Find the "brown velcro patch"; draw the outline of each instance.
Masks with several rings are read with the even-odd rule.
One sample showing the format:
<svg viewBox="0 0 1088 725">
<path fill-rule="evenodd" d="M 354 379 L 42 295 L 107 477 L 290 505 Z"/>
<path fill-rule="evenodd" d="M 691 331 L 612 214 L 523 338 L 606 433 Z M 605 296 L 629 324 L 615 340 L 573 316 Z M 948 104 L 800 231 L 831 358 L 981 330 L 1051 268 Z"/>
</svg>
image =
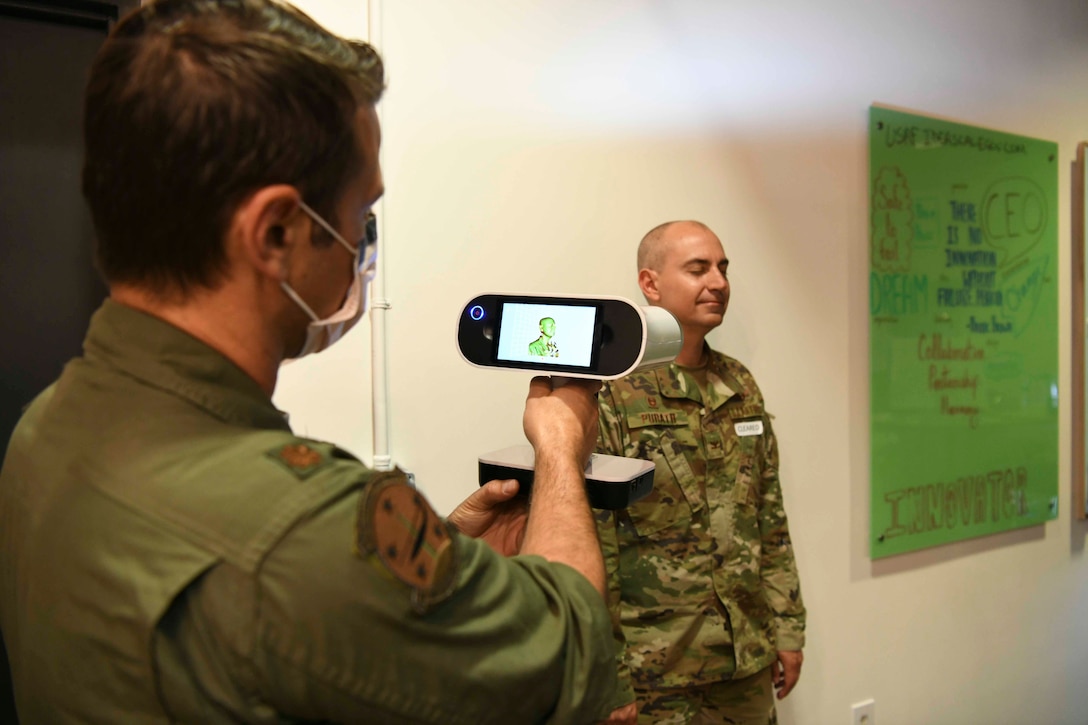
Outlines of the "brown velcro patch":
<svg viewBox="0 0 1088 725">
<path fill-rule="evenodd" d="M 412 590 L 412 608 L 421 613 L 449 595 L 455 582 L 458 563 L 456 547 L 447 524 L 434 510 L 419 491 L 407 483 L 406 476 L 399 470 L 377 474 L 361 496 L 356 522 L 356 549 L 361 555 L 377 558 L 386 570 Z"/>
<path fill-rule="evenodd" d="M 329 457 L 312 447 L 304 443 L 292 443 L 279 446 L 266 452 L 266 456 L 279 463 L 303 480 L 330 462 Z"/>
</svg>

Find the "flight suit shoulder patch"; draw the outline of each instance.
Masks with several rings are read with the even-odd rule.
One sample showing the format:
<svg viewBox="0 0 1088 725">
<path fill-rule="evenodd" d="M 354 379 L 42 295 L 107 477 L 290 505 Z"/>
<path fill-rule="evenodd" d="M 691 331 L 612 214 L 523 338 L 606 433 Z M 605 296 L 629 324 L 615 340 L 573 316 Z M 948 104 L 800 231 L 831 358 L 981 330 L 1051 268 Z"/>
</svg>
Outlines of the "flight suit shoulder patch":
<svg viewBox="0 0 1088 725">
<path fill-rule="evenodd" d="M 332 458 L 314 447 L 302 442 L 295 442 L 277 446 L 266 452 L 266 456 L 280 464 L 299 478 L 305 479 L 332 462 Z"/>
<path fill-rule="evenodd" d="M 457 579 L 458 559 L 456 546 L 447 523 L 437 515 L 423 495 L 407 482 L 406 476 L 398 470 L 376 474 L 361 496 L 356 519 L 356 553 L 364 558 L 375 560 L 386 571 L 410 589 L 412 608 L 421 614 L 450 595 Z"/>
</svg>

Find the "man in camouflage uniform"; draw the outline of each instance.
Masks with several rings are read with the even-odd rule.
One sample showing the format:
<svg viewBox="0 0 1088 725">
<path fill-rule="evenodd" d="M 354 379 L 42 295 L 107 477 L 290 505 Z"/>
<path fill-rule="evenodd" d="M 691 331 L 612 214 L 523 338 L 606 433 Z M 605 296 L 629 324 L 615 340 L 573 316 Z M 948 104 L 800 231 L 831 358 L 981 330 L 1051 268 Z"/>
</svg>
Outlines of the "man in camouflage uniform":
<svg viewBox="0 0 1088 725">
<path fill-rule="evenodd" d="M 671 311 L 685 334 L 682 351 L 674 363 L 607 383 L 599 396 L 600 434 L 597 452 L 653 460 L 656 465 L 653 493 L 624 510 L 597 514 L 619 650 L 622 695 L 612 716 L 613 722 L 633 722 L 637 707 L 639 723 L 775 723 L 774 691 L 784 698 L 797 682 L 801 666 L 805 616 L 778 475 L 778 447 L 760 390 L 750 372 L 737 361 L 709 348 L 703 338 L 721 323 L 729 302 L 728 260 L 716 235 L 700 222 L 665 223 L 649 232 L 638 247 L 639 285 L 648 302 Z"/>
</svg>

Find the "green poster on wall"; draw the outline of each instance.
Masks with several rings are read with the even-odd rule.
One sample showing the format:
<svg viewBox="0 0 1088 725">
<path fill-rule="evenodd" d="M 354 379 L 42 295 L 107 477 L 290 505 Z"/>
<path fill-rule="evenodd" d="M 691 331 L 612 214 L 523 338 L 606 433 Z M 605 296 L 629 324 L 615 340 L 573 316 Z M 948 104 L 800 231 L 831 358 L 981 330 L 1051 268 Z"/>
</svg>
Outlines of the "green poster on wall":
<svg viewBox="0 0 1088 725">
<path fill-rule="evenodd" d="M 870 108 L 870 217 L 871 557 L 876 558 L 1035 524 L 1056 517 L 1058 480 L 1057 144 L 875 107 Z"/>
</svg>

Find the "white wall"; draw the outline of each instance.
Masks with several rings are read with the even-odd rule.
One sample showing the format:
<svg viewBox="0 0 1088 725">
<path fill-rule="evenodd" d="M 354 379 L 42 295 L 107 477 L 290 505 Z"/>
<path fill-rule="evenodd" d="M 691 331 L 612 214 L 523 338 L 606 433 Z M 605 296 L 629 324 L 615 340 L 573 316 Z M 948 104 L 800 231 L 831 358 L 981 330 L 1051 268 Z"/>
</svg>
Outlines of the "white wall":
<svg viewBox="0 0 1088 725">
<path fill-rule="evenodd" d="M 1088 723 L 1088 566 L 1084 558 L 1085 525 L 1070 516 L 1069 170 L 1077 142 L 1088 138 L 1088 8 L 1082 0 L 957 0 L 791 2 L 584 0 L 370 0 L 376 38 L 388 63 L 389 90 L 382 106 L 387 196 L 380 211 L 388 279 L 392 453 L 443 512 L 474 488 L 477 454 L 523 441 L 519 423 L 528 375 L 471 368 L 455 353 L 454 332 L 458 311 L 469 296 L 490 291 L 635 295 L 634 247 L 645 230 L 666 219 L 698 217 L 719 232 L 732 259 L 733 300 L 725 323 L 710 341 L 751 366 L 774 413 L 783 452 L 782 479 L 811 622 L 803 679 L 779 712 L 784 724 L 849 724 L 851 703 L 874 696 L 879 723 Z M 1061 515 L 1042 526 L 872 562 L 868 558 L 867 107 L 875 101 L 1060 143 Z M 310 434 L 334 439 L 365 457 L 370 456 L 369 348 L 366 325 L 337 349 L 286 372 L 277 399 Z M 336 31 L 365 36 L 359 14 Z"/>
</svg>

